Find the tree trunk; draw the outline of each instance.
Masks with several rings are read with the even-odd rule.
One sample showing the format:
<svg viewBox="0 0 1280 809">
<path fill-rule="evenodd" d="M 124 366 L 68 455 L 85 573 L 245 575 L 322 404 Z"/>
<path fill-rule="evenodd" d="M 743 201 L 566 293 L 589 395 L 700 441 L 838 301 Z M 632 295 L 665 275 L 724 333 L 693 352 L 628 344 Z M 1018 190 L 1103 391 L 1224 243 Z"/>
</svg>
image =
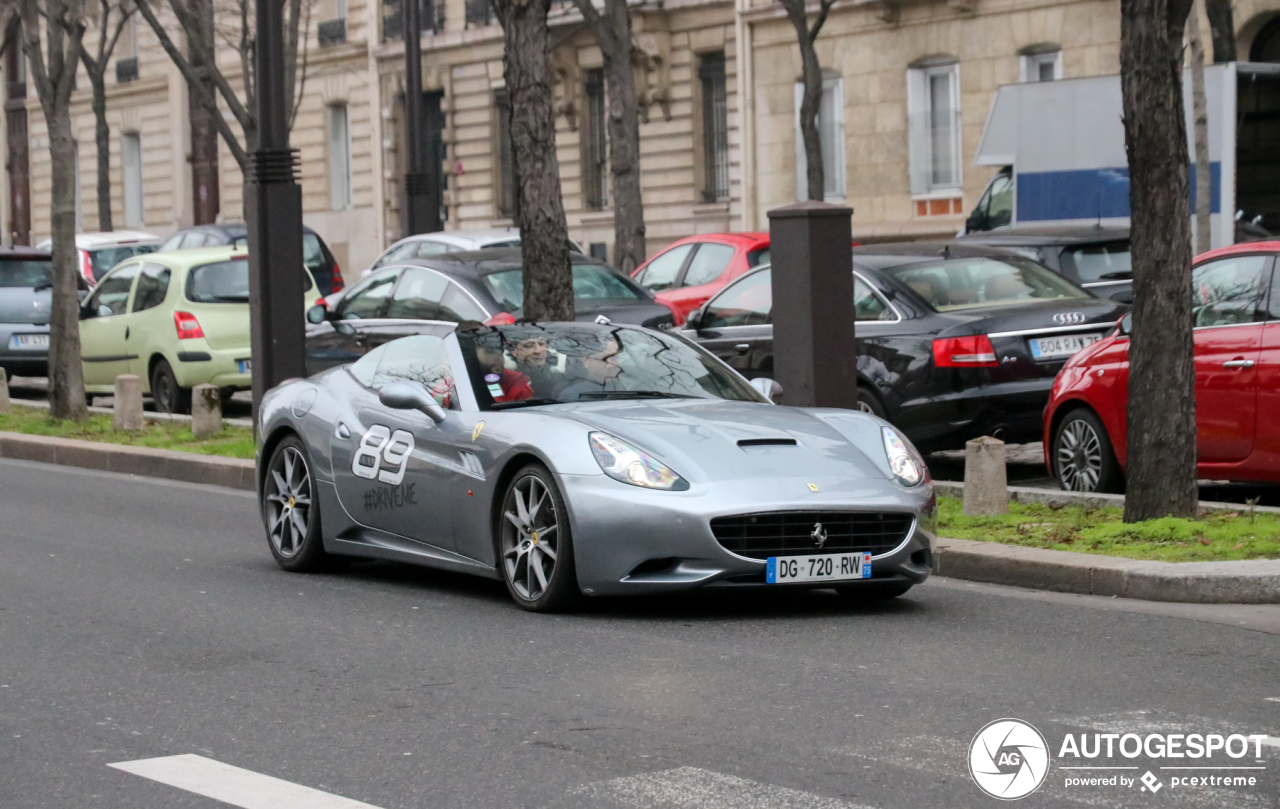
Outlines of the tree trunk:
<svg viewBox="0 0 1280 809">
<path fill-rule="evenodd" d="M 820 110 L 823 88 L 822 72 L 804 11 L 804 4 L 800 3 L 800 14 L 793 13 L 791 5 L 786 8 L 797 33 L 802 62 L 803 95 L 800 110 L 800 129 L 806 160 L 805 168 L 808 200 L 825 200 L 825 171 L 817 118 Z"/>
<path fill-rule="evenodd" d="M 1126 149 L 1130 172 L 1132 276 L 1135 296 L 1134 331 L 1130 341 L 1128 396 L 1128 482 L 1124 518 L 1127 523 L 1164 516 L 1194 517 L 1197 509 L 1196 439 L 1191 299 L 1191 267 L 1188 156 L 1181 78 L 1182 34 L 1190 2 L 1186 0 L 1121 0 L 1121 76 Z"/>
<path fill-rule="evenodd" d="M 1195 205 L 1196 227 L 1195 251 L 1199 253 L 1211 249 L 1211 177 L 1208 136 L 1207 108 L 1205 90 L 1205 53 L 1200 29 L 1198 3 L 1193 5 L 1187 19 L 1187 34 L 1190 47 L 1193 103 L 1193 130 L 1196 182 Z"/>
<path fill-rule="evenodd" d="M 52 176 L 52 209 L 53 279 L 49 358 L 49 391 L 50 413 L 53 418 L 82 420 L 88 417 L 83 379 L 79 330 L 79 302 L 77 296 L 77 261 L 75 241 L 75 176 L 74 147 L 70 114 L 66 107 L 46 111 Z"/>
<path fill-rule="evenodd" d="M 1213 50 L 1213 59 L 1215 63 L 1223 63 L 1237 60 L 1237 52 L 1232 7 L 1232 0 L 1206 0 L 1206 10 L 1209 23 Z"/>
<path fill-rule="evenodd" d="M 615 232 L 614 265 L 624 273 L 628 273 L 644 261 L 646 253 L 645 228 L 640 172 L 640 149 L 639 114 L 635 76 L 631 57 L 632 47 L 631 23 L 626 0 L 607 0 L 602 22 L 610 31 L 609 41 L 600 40 L 608 97 L 608 124 Z"/>
<path fill-rule="evenodd" d="M 102 74 L 94 75 L 90 72 L 90 78 L 92 89 L 92 106 L 95 117 L 95 131 L 97 166 L 97 192 L 98 230 L 105 232 L 113 231 L 111 197 L 110 166 L 110 129 L 106 115 L 105 78 Z"/>
<path fill-rule="evenodd" d="M 548 60 L 549 44 L 547 16 L 551 0 L 498 0 L 497 4 L 504 31 L 504 74 L 511 107 L 511 139 L 519 207 L 524 293 L 523 317 L 529 321 L 573 321 L 575 312 L 566 218 L 564 213 L 555 140 L 555 112 Z"/>
</svg>

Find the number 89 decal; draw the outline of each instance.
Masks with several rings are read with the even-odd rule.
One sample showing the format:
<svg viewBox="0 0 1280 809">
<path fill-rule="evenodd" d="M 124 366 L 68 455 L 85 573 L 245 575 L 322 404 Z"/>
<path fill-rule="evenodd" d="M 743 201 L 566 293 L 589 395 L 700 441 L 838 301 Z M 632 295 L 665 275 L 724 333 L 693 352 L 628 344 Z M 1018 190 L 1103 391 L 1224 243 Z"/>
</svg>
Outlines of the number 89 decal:
<svg viewBox="0 0 1280 809">
<path fill-rule="evenodd" d="M 352 473 L 359 477 L 377 480 L 395 486 L 403 482 L 409 458 L 415 446 L 414 436 L 409 431 L 401 430 L 391 431 L 389 427 L 375 424 L 363 435 L 352 460 Z"/>
</svg>

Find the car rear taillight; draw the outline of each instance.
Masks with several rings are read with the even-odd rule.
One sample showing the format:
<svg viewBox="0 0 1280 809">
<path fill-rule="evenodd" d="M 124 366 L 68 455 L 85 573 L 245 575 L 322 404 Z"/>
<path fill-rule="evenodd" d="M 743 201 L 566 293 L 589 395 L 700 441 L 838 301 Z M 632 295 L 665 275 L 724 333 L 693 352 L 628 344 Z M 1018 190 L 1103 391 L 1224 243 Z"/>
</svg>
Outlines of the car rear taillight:
<svg viewBox="0 0 1280 809">
<path fill-rule="evenodd" d="M 342 275 L 340 266 L 336 261 L 333 263 L 332 276 L 332 284 L 331 293 L 341 291 L 345 286 L 345 282 Z"/>
<path fill-rule="evenodd" d="M 81 262 L 81 271 L 83 276 L 90 285 L 97 283 L 93 273 L 91 258 L 88 251 L 79 251 Z"/>
<path fill-rule="evenodd" d="M 994 367 L 998 365 L 993 346 L 986 334 L 969 336 L 935 339 L 932 344 L 935 365 L 940 368 L 953 367 Z"/>
<path fill-rule="evenodd" d="M 511 314 L 507 312 L 501 312 L 496 314 L 484 321 L 483 325 L 490 326 L 511 325 L 517 322 L 515 317 Z"/>
<path fill-rule="evenodd" d="M 314 302 L 313 306 L 318 306 L 323 307 L 327 309 L 328 307 L 327 301 L 325 297 L 320 297 Z"/>
<path fill-rule="evenodd" d="M 174 311 L 174 320 L 179 340 L 200 338 L 204 337 L 202 329 L 197 319 L 193 314 L 181 311 Z"/>
</svg>

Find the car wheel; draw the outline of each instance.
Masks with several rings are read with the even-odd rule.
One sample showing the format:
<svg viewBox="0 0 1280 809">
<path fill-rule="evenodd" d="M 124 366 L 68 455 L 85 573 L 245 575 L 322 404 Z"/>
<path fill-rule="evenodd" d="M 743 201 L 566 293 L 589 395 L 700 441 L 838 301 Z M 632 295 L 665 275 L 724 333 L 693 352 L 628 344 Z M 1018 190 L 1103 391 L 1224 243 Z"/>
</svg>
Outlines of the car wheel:
<svg viewBox="0 0 1280 809">
<path fill-rule="evenodd" d="M 306 448 L 297 436 L 288 436 L 273 451 L 262 479 L 261 498 L 264 524 L 271 552 L 279 567 L 292 572 L 309 572 L 323 568 L 330 559 L 324 548 L 320 524 L 320 512 Z"/>
<path fill-rule="evenodd" d="M 852 600 L 869 602 L 893 599 L 905 594 L 912 588 L 913 583 L 900 581 L 880 582 L 871 581 L 866 583 L 845 585 L 834 587 L 837 593 Z"/>
<path fill-rule="evenodd" d="M 540 464 L 530 464 L 519 471 L 512 479 L 504 495 L 497 533 L 498 563 L 509 593 L 519 606 L 527 610 L 545 612 L 564 610 L 573 604 L 580 596 L 575 570 L 571 535 L 564 501 L 549 470 Z"/>
<path fill-rule="evenodd" d="M 169 413 L 189 413 L 191 406 L 191 390 L 180 387 L 173 371 L 167 360 L 162 358 L 157 361 L 152 371 L 150 383 L 152 399 L 158 411 Z"/>
<path fill-rule="evenodd" d="M 1090 410 L 1080 408 L 1071 412 L 1059 423 L 1053 439 L 1052 452 L 1055 477 L 1064 490 L 1086 492 L 1120 492 L 1123 488 L 1123 476 L 1107 433 L 1098 417 Z"/>
<path fill-rule="evenodd" d="M 882 418 L 886 418 L 886 414 L 875 393 L 865 386 L 860 385 L 858 388 L 856 408 L 859 412 L 867 413 Z"/>
</svg>

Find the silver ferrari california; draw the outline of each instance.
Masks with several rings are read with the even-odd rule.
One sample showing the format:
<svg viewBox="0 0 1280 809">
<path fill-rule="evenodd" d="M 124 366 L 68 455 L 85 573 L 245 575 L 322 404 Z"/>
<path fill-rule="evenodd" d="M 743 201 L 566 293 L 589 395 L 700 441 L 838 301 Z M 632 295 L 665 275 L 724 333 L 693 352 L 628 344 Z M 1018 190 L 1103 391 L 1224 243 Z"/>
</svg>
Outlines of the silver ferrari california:
<svg viewBox="0 0 1280 809">
<path fill-rule="evenodd" d="M 409 562 L 501 579 L 521 608 L 543 611 L 565 609 L 580 597 L 648 593 L 704 587 L 826 587 L 860 598 L 896 597 L 929 576 L 937 506 L 924 463 L 909 442 L 887 422 L 858 411 L 778 406 L 763 392 L 706 351 L 674 334 L 605 323 L 539 323 L 488 327 L 467 323 L 445 337 L 423 334 L 386 342 L 350 365 L 282 384 L 266 394 L 259 411 L 258 480 L 262 513 L 271 552 L 280 566 L 289 571 L 318 570 L 342 556 Z"/>
</svg>

